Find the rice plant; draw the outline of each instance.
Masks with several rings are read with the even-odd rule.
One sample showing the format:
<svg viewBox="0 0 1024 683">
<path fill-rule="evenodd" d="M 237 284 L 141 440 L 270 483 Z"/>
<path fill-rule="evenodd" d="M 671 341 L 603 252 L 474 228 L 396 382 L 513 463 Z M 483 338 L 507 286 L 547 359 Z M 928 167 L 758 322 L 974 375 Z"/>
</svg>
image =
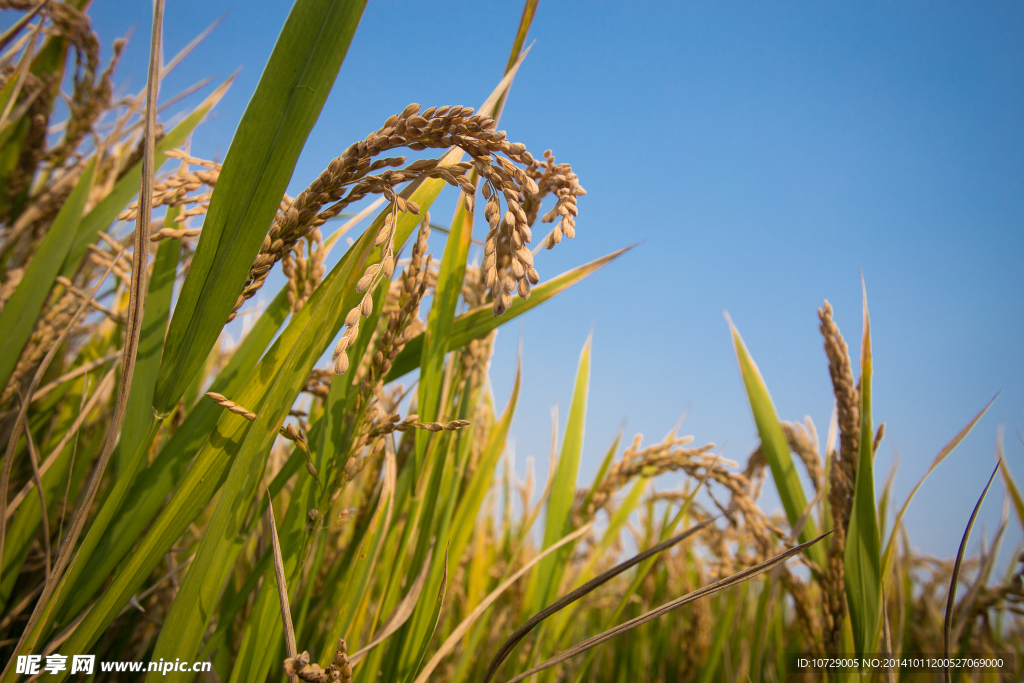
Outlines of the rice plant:
<svg viewBox="0 0 1024 683">
<path fill-rule="evenodd" d="M 194 47 L 161 64 L 163 0 L 154 3 L 148 82 L 143 91 L 115 100 L 116 67 L 124 42 L 115 42 L 112 62 L 102 65 L 84 0 L 0 0 L 16 18 L 0 39 L 0 439 L 5 449 L 0 474 L 0 680 L 89 680 L 316 681 L 568 681 L 999 680 L 1024 668 L 1022 567 L 1015 562 L 993 578 L 1007 519 L 976 557 L 966 555 L 972 516 L 956 559 L 945 561 L 914 554 L 902 523 L 910 498 L 887 526 L 892 476 L 877 492 L 873 459 L 885 430 L 872 417 L 871 337 L 866 295 L 858 377 L 828 301 L 818 312 L 837 415 L 822 446 L 813 422 L 781 422 L 757 366 L 734 326 L 731 335 L 761 445 L 741 464 L 675 430 L 655 443 L 614 440 L 592 483 L 579 485 L 591 359 L 589 340 L 582 350 L 566 423 L 552 431 L 551 467 L 545 484 L 515 470 L 505 451 L 522 376 L 506 399 L 490 391 L 489 364 L 498 327 L 572 287 L 627 249 L 543 280 L 538 255 L 573 237 L 584 188 L 569 164 L 529 150 L 497 128 L 505 98 L 520 63 L 537 2 L 527 0 L 504 72 L 478 107 L 410 105 L 343 151 L 293 199 L 285 193 L 301 151 L 337 77 L 366 2 L 296 0 L 222 163 L 192 156 L 188 139 L 232 84 L 214 86 L 198 106 L 177 110 L 186 93 L 161 94 L 161 81 Z M 795 657 L 875 654 L 1006 655 L 1002 671 L 938 666 L 850 667 L 830 674 L 794 665 Z M 430 253 L 431 207 L 444 189 L 458 194 L 440 258 Z M 915 488 L 949 455 L 984 414 L 986 407 L 952 438 Z M 1024 501 L 1000 458 L 1001 479 L 1022 526 Z M 767 515 L 757 503 L 765 485 L 776 487 L 785 512 Z M 257 297 L 278 265 L 287 282 L 263 307 Z M 237 344 L 224 344 L 224 327 L 239 317 L 246 332 Z M 484 235 L 482 263 L 468 258 L 474 234 Z M 63 657 L 94 655 L 89 671 Z M 329 272 L 325 264 L 332 249 L 346 249 Z M 670 472 L 682 486 L 657 485 Z"/>
</svg>

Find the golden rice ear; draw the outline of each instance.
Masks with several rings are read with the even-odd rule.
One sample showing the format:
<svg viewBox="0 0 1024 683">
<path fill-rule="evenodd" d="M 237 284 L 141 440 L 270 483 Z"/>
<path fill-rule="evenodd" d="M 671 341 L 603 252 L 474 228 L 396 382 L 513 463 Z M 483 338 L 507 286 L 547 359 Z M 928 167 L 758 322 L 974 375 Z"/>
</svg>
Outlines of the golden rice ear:
<svg viewBox="0 0 1024 683">
<path fill-rule="evenodd" d="M 380 130 L 348 148 L 342 156 L 332 161 L 319 178 L 278 214 L 253 266 L 242 294 L 247 299 L 260 289 L 269 271 L 295 241 L 370 192 L 379 192 L 391 201 L 395 212 L 419 213 L 420 207 L 396 192 L 397 185 L 424 177 L 441 178 L 462 190 L 466 209 L 473 211 L 476 184 L 464 174 L 472 167 L 484 181 L 484 192 L 487 202 L 486 217 L 494 230 L 502 223 L 505 237 L 516 250 L 531 240 L 529 228 L 535 215 L 524 210 L 521 202 L 529 201 L 536 205 L 549 192 L 557 195 L 555 214 L 563 216 L 562 232 L 572 236 L 574 229 L 572 217 L 577 214 L 576 197 L 583 194 L 575 175 L 567 165 L 554 163 L 553 155 L 547 154 L 540 186 L 526 171 L 512 163 L 534 164 L 524 144 L 508 142 L 503 131 L 494 132 L 488 127 L 494 122 L 487 116 L 473 115 L 471 107 L 454 106 L 428 109 L 423 115 L 392 115 Z M 413 149 L 442 148 L 459 145 L 474 161 L 441 166 L 438 160 L 419 160 L 397 171 L 388 170 L 378 176 L 365 174 L 390 166 L 398 166 L 405 162 L 404 156 L 370 161 L 386 150 L 403 146 Z M 374 242 L 382 251 L 385 278 L 393 274 L 394 236 L 393 223 L 387 221 L 376 235 Z M 360 291 L 371 289 L 377 274 L 360 280 Z M 502 222 L 499 195 L 505 197 L 507 208 Z"/>
<path fill-rule="evenodd" d="M 847 532 L 853 501 L 853 493 L 860 436 L 860 399 L 852 370 L 848 347 L 833 318 L 833 310 L 827 299 L 817 312 L 835 398 L 835 407 L 840 435 L 840 449 L 833 454 L 828 485 L 829 505 L 837 531 L 827 546 L 828 556 L 825 583 L 828 632 L 825 639 L 828 652 L 836 655 L 842 651 L 842 633 L 847 613 L 846 586 L 844 561 Z"/>
</svg>

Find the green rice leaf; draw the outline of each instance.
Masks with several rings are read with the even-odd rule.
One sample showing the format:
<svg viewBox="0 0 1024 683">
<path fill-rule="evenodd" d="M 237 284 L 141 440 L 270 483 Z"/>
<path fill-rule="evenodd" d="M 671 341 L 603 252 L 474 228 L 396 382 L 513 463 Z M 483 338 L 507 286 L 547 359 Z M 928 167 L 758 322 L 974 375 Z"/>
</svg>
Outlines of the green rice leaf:
<svg viewBox="0 0 1024 683">
<path fill-rule="evenodd" d="M 273 575 L 265 573 L 274 566 L 272 553 L 266 553 L 253 565 L 241 588 L 236 591 L 232 582 L 228 585 L 218 607 L 218 624 L 217 629 L 206 642 L 200 654 L 199 659 L 216 647 L 218 640 L 234 632 L 234 619 L 243 608 L 248 608 L 249 598 L 265 577 L 269 578 Z M 274 478 L 269 487 L 269 495 L 273 499 L 301 468 L 304 472 L 305 454 L 295 447 L 284 465 Z M 246 541 L 255 530 L 258 521 L 264 519 L 268 500 L 262 499 L 245 532 Z M 296 490 L 304 488 L 308 490 L 309 477 L 297 482 Z M 315 432 L 319 423 L 313 425 L 311 432 Z M 280 621 L 280 612 L 276 611 L 277 621 Z M 306 507 L 300 506 L 304 512 Z M 288 510 L 292 510 L 290 504 Z"/>
<path fill-rule="evenodd" d="M 807 500 L 792 459 L 787 440 L 783 431 L 766 385 L 756 364 L 750 355 L 738 331 L 726 315 L 749 402 L 761 441 L 761 447 L 769 466 L 790 525 L 796 526 L 807 506 Z M 804 543 L 818 535 L 817 526 L 809 517 L 804 524 L 799 537 Z M 824 566 L 824 555 L 819 546 L 811 546 L 808 552 L 810 557 L 820 566 Z"/>
<path fill-rule="evenodd" d="M 492 305 L 484 305 L 471 310 L 455 319 L 448 341 L 448 351 L 456 350 L 475 340 L 485 336 L 495 329 L 552 298 L 563 291 L 576 284 L 594 272 L 631 249 L 630 246 L 568 271 L 532 289 L 529 301 L 516 297 L 507 311 L 502 316 L 494 317 Z M 422 333 L 410 340 L 395 360 L 385 382 L 391 382 L 414 370 L 419 364 L 423 351 L 424 337 Z"/>
<path fill-rule="evenodd" d="M 267 569 L 262 573 L 263 580 L 251 612 L 247 618 L 229 683 L 241 683 L 266 680 L 274 665 L 283 629 L 282 614 L 274 565 L 267 561 Z M 295 586 L 299 561 L 306 538 L 306 501 L 310 488 L 314 483 L 312 477 L 300 474 L 282 523 L 278 531 L 285 574 L 288 586 Z"/>
<path fill-rule="evenodd" d="M 846 592 L 854 638 L 855 650 L 858 657 L 872 651 L 880 630 L 881 604 L 881 552 L 873 473 L 873 432 L 871 411 L 872 359 L 869 317 L 865 293 L 864 300 L 864 329 L 861 352 L 860 407 L 861 428 L 854 494 L 844 556 Z"/>
<path fill-rule="evenodd" d="M 78 563 L 70 570 L 78 576 L 77 583 L 68 583 L 66 614 L 77 614 L 90 602 L 96 591 L 122 561 L 161 509 L 167 497 L 183 478 L 194 457 L 214 431 L 223 410 L 208 400 L 202 400 L 190 410 L 184 422 L 160 451 L 153 462 L 137 476 L 125 498 L 130 503 L 120 507 L 96 547 L 80 569 Z M 260 317 L 212 384 L 209 390 L 228 395 L 234 395 L 255 366 L 279 330 L 289 311 L 287 287 L 283 287 Z M 228 464 L 223 462 L 216 475 L 219 481 Z"/>
<path fill-rule="evenodd" d="M 1022 498 L 1020 491 L 1004 459 L 1000 458 L 999 462 L 1001 475 L 1006 489 L 1009 494 L 1018 522 L 1023 530 L 1024 528 L 1024 498 Z"/>
<path fill-rule="evenodd" d="M 460 497 L 451 528 L 450 553 L 455 557 L 462 557 L 474 529 L 479 512 L 486 495 L 492 484 L 494 472 L 499 459 L 505 451 L 507 437 L 515 411 L 521 384 L 521 362 L 518 366 L 511 394 L 504 412 L 492 429 L 485 449 L 465 491 Z"/>
<path fill-rule="evenodd" d="M 429 627 L 424 637 L 420 643 L 418 649 L 415 659 L 415 663 L 405 679 L 406 683 L 413 683 L 422 667 L 425 656 L 431 640 L 436 629 L 447 587 L 448 575 L 448 553 L 446 549 L 444 560 L 444 566 L 445 568 L 440 587 L 429 622 Z"/>
<path fill-rule="evenodd" d="M 462 289 L 469 249 L 472 240 L 473 214 L 466 210 L 464 197 L 460 195 L 443 254 L 433 300 L 429 311 L 426 329 L 423 334 L 423 351 L 421 356 L 418 409 L 423 420 L 427 422 L 437 421 L 440 414 L 440 402 L 445 357 L 450 345 L 449 341 L 454 324 L 455 316 Z M 416 442 L 414 475 L 421 471 L 428 444 L 433 433 L 420 429 L 416 434 Z"/>
<path fill-rule="evenodd" d="M 95 155 L 88 163 L 27 267 L 20 283 L 0 313 L 0 329 L 3 333 L 0 337 L 0 386 L 5 386 L 36 323 L 37 318 L 65 259 L 72 239 L 78 229 L 86 202 L 93 186 L 96 163 Z"/>
<path fill-rule="evenodd" d="M 363 417 L 364 413 L 356 414 L 354 407 L 355 391 L 351 391 L 354 383 L 358 382 L 353 372 L 333 378 L 325 404 L 323 424 L 320 441 L 315 447 L 315 466 L 325 482 L 330 482 L 336 478 L 336 466 L 345 464 L 338 459 L 348 454 L 354 429 Z M 360 323 L 360 332 L 354 344 L 348 351 L 351 358 L 362 358 L 372 338 L 376 335 L 390 282 L 383 278 L 373 293 L 373 310 L 370 316 Z"/>
<path fill-rule="evenodd" d="M 368 596 L 368 591 L 372 584 L 378 559 L 389 531 L 394 513 L 397 467 L 392 436 L 388 434 L 385 438 L 386 449 L 383 485 L 376 509 L 368 531 L 363 537 L 362 543 L 356 556 L 354 570 L 345 588 L 340 594 L 342 602 L 334 617 L 335 621 L 327 642 L 334 643 L 340 638 L 353 633 L 352 627 L 359 606 Z"/>
<path fill-rule="evenodd" d="M 363 12 L 366 1 L 296 0 L 256 89 L 237 128 L 212 197 L 201 236 L 171 322 L 161 362 L 154 403 L 157 414 L 169 414 L 203 364 L 231 312 L 292 175 L 296 161 L 332 87 Z"/>
<path fill-rule="evenodd" d="M 571 530 L 571 514 L 574 501 L 585 428 L 586 405 L 588 397 L 592 339 L 588 337 L 581 353 L 561 451 L 556 467 L 547 506 L 543 543 L 545 547 L 551 545 Z M 538 568 L 537 589 L 534 594 L 534 613 L 552 602 L 564 572 L 565 558 L 571 550 L 571 545 L 545 559 Z"/>
</svg>

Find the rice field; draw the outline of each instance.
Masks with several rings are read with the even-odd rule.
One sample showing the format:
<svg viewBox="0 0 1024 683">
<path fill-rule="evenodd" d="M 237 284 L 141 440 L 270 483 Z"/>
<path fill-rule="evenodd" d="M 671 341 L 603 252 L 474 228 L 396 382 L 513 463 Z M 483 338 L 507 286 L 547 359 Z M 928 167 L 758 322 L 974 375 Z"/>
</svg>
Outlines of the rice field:
<svg viewBox="0 0 1024 683">
<path fill-rule="evenodd" d="M 735 352 L 760 444 L 740 462 L 668 424 L 662 440 L 619 434 L 591 481 L 579 481 L 591 365 L 590 341 L 582 348 L 564 424 L 554 424 L 547 481 L 514 469 L 505 449 L 524 377 L 517 375 L 510 396 L 493 395 L 489 363 L 497 329 L 615 262 L 629 247 L 563 273 L 541 272 L 533 258 L 543 249 L 571 249 L 579 219 L 586 240 L 586 181 L 550 150 L 530 150 L 498 126 L 506 96 L 524 56 L 537 1 L 527 0 L 519 26 L 505 27 L 513 49 L 481 105 L 411 104 L 336 156 L 295 198 L 285 190 L 359 25 L 366 1 L 296 0 L 222 162 L 192 156 L 189 140 L 233 82 L 211 84 L 198 106 L 181 108 L 182 93 L 161 92 L 161 81 L 196 44 L 162 63 L 163 0 L 154 3 L 150 45 L 149 80 L 140 91 L 115 99 L 120 40 L 105 64 L 83 0 L 0 0 L 12 18 L 0 39 L 0 505 L 0 681 L 87 679 L 68 657 L 93 654 L 97 663 L 87 680 L 447 682 L 480 681 L 990 681 L 1019 680 L 1024 669 L 1024 555 L 999 566 L 1006 527 L 1024 523 L 1024 501 L 1000 454 L 980 501 L 1002 489 L 1009 504 L 1001 526 L 969 554 L 974 516 L 948 532 L 962 541 L 957 557 L 940 559 L 915 553 L 903 523 L 917 491 L 974 427 L 989 406 L 949 428 L 949 441 L 926 472 L 874 472 L 885 423 L 872 412 L 872 346 L 867 294 L 861 311 L 818 310 L 823 354 L 834 392 L 833 420 L 823 427 L 778 415 L 751 351 L 730 321 Z M 890 494 L 896 476 L 919 481 L 905 502 Z M 430 214 L 442 191 L 458 198 L 452 216 Z M 769 515 L 758 503 L 767 488 L 776 491 L 784 509 Z M 246 334 L 229 345 L 224 327 L 240 317 Z M 103 669 L 99 662 L 143 662 L 143 669 Z M 481 263 L 468 258 L 474 238 L 484 243 Z M 279 292 L 268 291 L 275 268 L 287 279 Z M 432 230 L 444 234 L 442 253 L 430 252 Z M 848 344 L 861 344 L 855 368 Z"/>
</svg>

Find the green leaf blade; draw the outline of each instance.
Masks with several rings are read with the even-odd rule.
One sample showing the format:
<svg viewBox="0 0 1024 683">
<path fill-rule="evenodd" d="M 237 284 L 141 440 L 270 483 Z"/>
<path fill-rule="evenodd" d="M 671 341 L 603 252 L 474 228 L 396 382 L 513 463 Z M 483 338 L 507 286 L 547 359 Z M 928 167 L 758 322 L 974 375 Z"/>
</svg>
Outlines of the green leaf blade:
<svg viewBox="0 0 1024 683">
<path fill-rule="evenodd" d="M 865 294 L 864 309 L 864 329 L 861 357 L 860 400 L 860 438 L 857 469 L 851 515 L 847 536 L 844 559 L 846 590 L 856 651 L 859 656 L 871 651 L 878 636 L 881 623 L 881 547 L 874 486 L 873 459 L 873 434 L 871 410 L 872 362 L 870 327 Z"/>
<path fill-rule="evenodd" d="M 95 592 L 121 562 L 160 510 L 167 497 L 182 480 L 193 458 L 216 429 L 222 410 L 210 401 L 204 399 L 191 409 L 185 421 L 160 451 L 153 463 L 139 474 L 125 498 L 132 504 L 120 508 L 82 570 L 80 579 L 69 592 L 67 612 L 76 614 L 88 604 Z M 287 316 L 289 310 L 286 286 L 279 293 L 264 312 L 209 389 L 227 395 L 234 395 L 255 366 Z"/>
<path fill-rule="evenodd" d="M 441 263 L 433 302 L 430 308 L 426 329 L 423 335 L 423 351 L 421 357 L 421 380 L 419 384 L 418 406 L 425 421 L 437 421 L 441 410 L 440 401 L 444 361 L 449 345 L 459 298 L 461 293 L 469 250 L 472 239 L 473 215 L 466 211 L 464 198 L 460 197 L 451 225 Z M 422 429 L 416 433 L 415 473 L 421 471 L 431 433 Z"/>
<path fill-rule="evenodd" d="M 736 353 L 748 399 L 761 441 L 761 447 L 769 466 L 778 492 L 790 524 L 796 526 L 807 507 L 807 500 L 796 470 L 788 444 L 766 384 L 756 364 L 747 349 L 736 327 L 728 320 Z M 799 537 L 803 543 L 818 536 L 817 526 L 809 517 L 804 524 Z M 819 546 L 810 546 L 809 555 L 819 566 L 823 566 L 824 556 Z"/>
<path fill-rule="evenodd" d="M 0 329 L 3 333 L 0 337 L 0 386 L 5 386 L 13 371 L 24 347 L 30 337 L 38 316 L 66 257 L 73 237 L 77 232 L 85 205 L 92 188 L 95 174 L 96 160 L 95 155 L 88 163 L 27 267 L 20 283 L 0 314 Z"/>
<path fill-rule="evenodd" d="M 533 289 L 529 301 L 516 297 L 506 313 L 499 317 L 494 317 L 492 306 L 484 305 L 467 312 L 455 319 L 449 339 L 448 351 L 456 350 L 477 339 L 484 337 L 493 330 L 549 300 L 576 284 L 631 249 L 626 247 L 579 267 L 572 269 Z M 424 346 L 424 337 L 422 333 L 410 340 L 395 360 L 385 382 L 391 382 L 412 371 L 419 366 Z"/>
<path fill-rule="evenodd" d="M 187 388 L 213 346 L 234 305 L 287 186 L 300 153 L 332 87 L 363 12 L 366 1 L 296 0 L 257 87 L 237 128 L 212 197 L 200 239 L 168 332 L 153 404 L 159 414 L 168 413 Z"/>
<path fill-rule="evenodd" d="M 570 531 L 572 508 L 575 496 L 585 428 L 586 407 L 588 398 L 592 339 L 588 338 L 581 353 L 561 451 L 556 467 L 547 506 L 543 544 L 546 548 Z M 571 545 L 545 559 L 539 566 L 537 589 L 534 594 L 534 611 L 538 611 L 545 605 L 551 602 L 562 576 L 565 558 L 571 550 Z"/>
<path fill-rule="evenodd" d="M 521 367 L 517 367 L 517 371 L 512 390 L 506 409 L 497 423 L 493 427 L 485 450 L 465 492 L 460 498 L 451 527 L 450 554 L 455 557 L 461 557 L 475 528 L 480 509 L 493 480 L 493 475 L 499 459 L 505 451 L 507 438 L 518 400 L 521 384 Z"/>
</svg>

